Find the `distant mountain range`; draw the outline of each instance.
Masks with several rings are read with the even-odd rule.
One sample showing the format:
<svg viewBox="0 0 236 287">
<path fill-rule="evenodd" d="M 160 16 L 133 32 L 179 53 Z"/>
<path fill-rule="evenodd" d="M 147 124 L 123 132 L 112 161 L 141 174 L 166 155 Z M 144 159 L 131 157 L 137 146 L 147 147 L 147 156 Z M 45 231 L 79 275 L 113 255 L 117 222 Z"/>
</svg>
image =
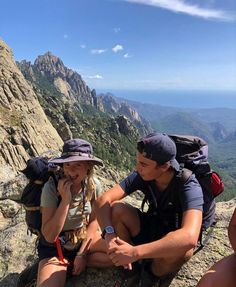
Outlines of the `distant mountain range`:
<svg viewBox="0 0 236 287">
<path fill-rule="evenodd" d="M 189 134 L 198 135 L 209 142 L 210 152 L 210 159 L 214 168 L 222 174 L 226 183 L 226 192 L 224 198 L 231 198 L 236 184 L 236 112 L 230 109 L 190 110 L 132 102 L 117 98 L 110 93 L 97 95 L 96 91 L 89 88 L 78 73 L 66 67 L 61 59 L 48 52 L 44 55 L 38 56 L 34 63 L 23 61 L 15 63 L 9 47 L 0 40 L 0 49 L 3 56 L 0 56 L 0 102 L 2 106 L 0 110 L 0 132 L 1 144 L 0 163 L 10 165 L 16 168 L 21 167 L 27 158 L 39 154 L 42 149 L 60 146 L 63 140 L 73 137 L 81 137 L 87 139 L 93 143 L 96 155 L 100 156 L 108 164 L 119 170 L 132 170 L 134 165 L 137 139 L 154 130 L 170 133 Z M 53 138 L 57 139 L 53 146 Z"/>
</svg>

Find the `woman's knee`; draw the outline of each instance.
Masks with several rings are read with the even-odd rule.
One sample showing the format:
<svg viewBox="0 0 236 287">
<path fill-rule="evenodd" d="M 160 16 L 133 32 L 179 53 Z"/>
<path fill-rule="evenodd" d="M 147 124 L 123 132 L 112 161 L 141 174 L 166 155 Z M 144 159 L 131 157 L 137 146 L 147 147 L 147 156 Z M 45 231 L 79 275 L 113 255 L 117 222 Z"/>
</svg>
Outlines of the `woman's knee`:
<svg viewBox="0 0 236 287">
<path fill-rule="evenodd" d="M 52 287 L 56 286 L 61 287 L 59 286 L 64 286 L 66 278 L 66 274 L 67 268 L 66 266 L 61 264 L 57 258 L 56 257 L 54 258 L 50 258 L 44 259 L 39 262 L 38 274 L 37 281 L 37 286 L 43 287 L 45 286 L 49 287 L 52 286 Z"/>
</svg>

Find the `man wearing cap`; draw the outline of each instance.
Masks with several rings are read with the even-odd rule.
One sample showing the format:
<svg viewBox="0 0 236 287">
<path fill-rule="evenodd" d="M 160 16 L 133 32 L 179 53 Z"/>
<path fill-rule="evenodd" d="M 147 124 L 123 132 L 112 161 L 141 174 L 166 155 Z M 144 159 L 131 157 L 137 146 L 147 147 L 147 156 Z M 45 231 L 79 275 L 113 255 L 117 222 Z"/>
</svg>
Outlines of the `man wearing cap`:
<svg viewBox="0 0 236 287">
<path fill-rule="evenodd" d="M 153 280 L 175 272 L 192 256 L 194 248 L 197 244 L 202 223 L 203 195 L 202 190 L 194 175 L 192 175 L 180 186 L 178 175 L 179 173 L 179 165 L 175 158 L 176 156 L 176 145 L 168 135 L 161 133 L 153 133 L 146 136 L 137 143 L 136 170 L 118 184 L 103 194 L 96 202 L 96 210 L 98 221 L 103 231 L 102 235 L 106 242 L 109 256 L 113 263 L 117 266 L 123 266 L 127 269 L 136 268 L 138 262 L 147 262 L 145 266 L 145 271 Z M 130 205 L 119 201 L 123 198 L 138 190 L 142 192 L 148 200 L 149 206 L 145 212 Z M 181 210 L 181 217 L 175 212 L 176 204 L 175 195 L 181 186 L 179 202 Z M 152 286 L 153 282 L 139 284 L 134 279 L 132 284 L 123 286 Z"/>
</svg>

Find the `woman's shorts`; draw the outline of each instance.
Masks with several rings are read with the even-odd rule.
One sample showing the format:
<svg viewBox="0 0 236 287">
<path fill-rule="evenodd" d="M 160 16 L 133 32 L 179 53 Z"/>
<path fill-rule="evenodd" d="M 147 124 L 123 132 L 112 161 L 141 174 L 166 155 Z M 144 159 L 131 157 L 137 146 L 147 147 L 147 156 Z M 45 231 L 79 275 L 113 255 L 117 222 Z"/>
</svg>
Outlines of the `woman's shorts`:
<svg viewBox="0 0 236 287">
<path fill-rule="evenodd" d="M 39 240 L 37 248 L 39 259 L 40 260 L 47 258 L 58 257 L 58 252 L 55 243 L 50 243 L 45 240 L 43 236 L 41 236 Z M 82 241 L 78 244 L 76 248 L 72 250 L 68 250 L 63 247 L 65 240 L 64 242 L 64 237 L 63 235 L 59 237 L 59 238 L 61 245 L 64 258 L 66 258 L 69 262 L 73 262 L 76 255 L 81 245 Z"/>
</svg>

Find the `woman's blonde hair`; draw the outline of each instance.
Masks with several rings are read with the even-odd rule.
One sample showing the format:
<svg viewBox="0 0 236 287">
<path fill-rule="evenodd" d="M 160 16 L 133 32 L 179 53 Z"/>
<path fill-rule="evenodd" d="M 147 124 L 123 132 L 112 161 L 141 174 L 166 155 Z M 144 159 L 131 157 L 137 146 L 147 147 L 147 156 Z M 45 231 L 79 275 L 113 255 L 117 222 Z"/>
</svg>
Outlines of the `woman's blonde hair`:
<svg viewBox="0 0 236 287">
<path fill-rule="evenodd" d="M 96 192 L 96 186 L 93 175 L 94 175 L 94 172 L 93 165 L 90 165 L 89 168 L 87 176 L 87 185 L 86 196 L 88 201 L 89 201 L 93 198 L 97 199 Z"/>
</svg>

